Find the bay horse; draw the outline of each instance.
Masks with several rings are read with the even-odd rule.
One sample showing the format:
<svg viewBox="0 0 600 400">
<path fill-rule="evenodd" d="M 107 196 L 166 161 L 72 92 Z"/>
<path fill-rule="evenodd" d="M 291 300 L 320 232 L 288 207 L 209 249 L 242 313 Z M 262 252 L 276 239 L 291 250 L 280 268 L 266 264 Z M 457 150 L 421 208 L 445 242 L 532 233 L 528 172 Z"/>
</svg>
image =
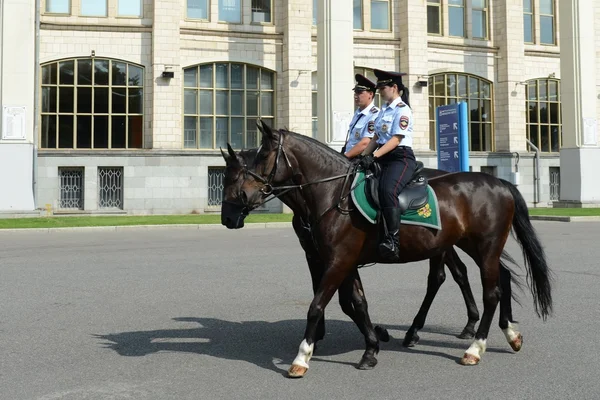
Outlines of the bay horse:
<svg viewBox="0 0 600 400">
<path fill-rule="evenodd" d="M 222 224 L 231 229 L 241 228 L 248 213 L 263 202 L 266 197 L 290 189 L 283 182 L 294 181 L 293 188 L 301 188 L 301 198 L 310 214 L 313 241 L 325 268 L 307 315 L 306 329 L 297 355 L 288 371 L 289 377 L 301 377 L 306 374 L 316 341 L 318 325 L 324 314 L 325 308 L 337 290 L 355 273 L 357 265 L 382 261 L 377 254 L 377 227 L 369 223 L 357 212 L 342 212 L 348 209 L 347 183 L 353 171 L 353 165 L 343 156 L 316 140 L 287 130 L 274 130 L 261 121 L 262 142 L 254 163 L 248 166 L 239 159 L 229 146 L 223 191 Z M 430 180 L 429 184 L 437 195 L 443 229 L 439 231 L 412 225 L 402 227 L 399 243 L 402 263 L 429 259 L 442 265 L 446 252 L 456 245 L 472 257 L 480 268 L 483 290 L 484 311 L 474 341 L 460 360 L 463 365 L 475 365 L 479 363 L 487 345 L 487 338 L 495 310 L 500 301 L 500 326 L 511 346 L 521 337 L 510 322 L 505 302 L 500 300 L 502 292 L 507 289 L 500 263 L 501 255 L 512 226 L 523 252 L 536 313 L 545 320 L 552 310 L 551 282 L 543 248 L 530 221 L 526 204 L 517 188 L 508 182 L 483 173 L 454 173 Z M 377 365 L 376 355 L 379 350 L 379 338 L 367 315 L 363 315 L 355 321 L 365 337 L 366 348 L 358 367 L 368 369 Z M 365 314 L 365 310 L 357 308 L 355 314 Z"/>
</svg>

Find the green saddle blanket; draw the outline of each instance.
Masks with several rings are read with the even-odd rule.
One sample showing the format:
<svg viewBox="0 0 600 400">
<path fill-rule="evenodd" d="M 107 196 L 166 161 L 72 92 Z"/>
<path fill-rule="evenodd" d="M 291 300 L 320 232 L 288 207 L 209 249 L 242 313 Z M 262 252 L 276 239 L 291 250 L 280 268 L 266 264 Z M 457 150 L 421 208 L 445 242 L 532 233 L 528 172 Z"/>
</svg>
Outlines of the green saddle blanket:
<svg viewBox="0 0 600 400">
<path fill-rule="evenodd" d="M 428 200 L 426 204 L 418 209 L 410 209 L 405 211 L 401 217 L 401 223 L 404 224 L 416 225 L 433 228 L 438 230 L 442 229 L 440 217 L 438 200 L 434 191 L 428 184 L 427 188 L 428 194 Z M 354 188 L 351 193 L 352 200 L 359 212 L 371 223 L 375 225 L 378 211 L 370 201 L 365 192 L 367 181 L 364 177 L 365 175 L 363 171 L 359 171 L 355 176 L 352 186 Z"/>
</svg>

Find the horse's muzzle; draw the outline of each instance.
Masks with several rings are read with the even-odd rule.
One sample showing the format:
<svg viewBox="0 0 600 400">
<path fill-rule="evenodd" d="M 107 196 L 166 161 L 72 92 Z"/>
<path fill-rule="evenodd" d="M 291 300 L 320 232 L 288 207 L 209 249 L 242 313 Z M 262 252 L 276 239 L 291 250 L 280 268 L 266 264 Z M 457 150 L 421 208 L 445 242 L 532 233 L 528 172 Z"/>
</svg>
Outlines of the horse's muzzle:
<svg viewBox="0 0 600 400">
<path fill-rule="evenodd" d="M 221 223 L 229 229 L 239 229 L 244 227 L 244 219 L 248 214 L 248 210 L 245 206 L 234 203 L 224 201 L 222 202 L 221 219 Z"/>
</svg>

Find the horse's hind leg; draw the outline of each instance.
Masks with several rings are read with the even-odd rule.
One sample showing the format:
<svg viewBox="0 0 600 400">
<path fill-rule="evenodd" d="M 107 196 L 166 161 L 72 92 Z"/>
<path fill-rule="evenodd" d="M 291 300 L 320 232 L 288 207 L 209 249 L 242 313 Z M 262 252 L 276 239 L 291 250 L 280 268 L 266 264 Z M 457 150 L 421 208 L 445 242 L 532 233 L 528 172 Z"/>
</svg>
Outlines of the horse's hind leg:
<svg viewBox="0 0 600 400">
<path fill-rule="evenodd" d="M 366 349 L 358 366 L 359 369 L 372 369 L 377 363 L 375 356 L 379 350 L 379 340 L 388 341 L 389 337 L 387 330 L 378 327 L 374 329 L 368 313 L 368 306 L 358 271 L 355 271 L 347 277 L 338 290 L 340 303 L 343 312 L 353 320 L 365 338 L 366 345 Z"/>
<path fill-rule="evenodd" d="M 511 283 L 511 274 L 509 270 L 501 266 L 500 271 L 500 286 L 501 290 L 500 309 L 500 314 L 499 325 L 512 349 L 517 352 L 522 348 L 523 338 L 520 332 L 516 331 L 516 326 L 511 323 L 513 322 L 512 315 L 512 306 L 511 302 L 512 298 Z"/>
<path fill-rule="evenodd" d="M 461 364 L 466 365 L 475 365 L 479 363 L 481 358 L 487 347 L 487 339 L 496 308 L 500 299 L 499 277 L 501 248 L 497 252 L 495 248 L 499 244 L 500 240 L 498 240 L 495 245 L 488 244 L 485 248 L 480 248 L 478 253 L 483 255 L 478 263 L 481 270 L 481 276 L 483 288 L 483 299 L 484 311 L 477 331 L 475 336 L 475 340 L 472 344 L 466 351 L 461 360 Z M 505 240 L 500 243 L 504 245 Z"/>
<path fill-rule="evenodd" d="M 458 337 L 462 339 L 470 339 L 474 337 L 475 333 L 475 326 L 479 318 L 479 314 L 469 282 L 467 272 L 466 266 L 462 261 L 453 247 L 449 252 L 447 252 L 444 260 L 453 277 L 453 278 L 460 288 L 467 308 L 468 321 L 462 332 Z"/>
<path fill-rule="evenodd" d="M 418 330 L 423 329 L 427 314 L 434 299 L 439 289 L 445 280 L 444 261 L 444 254 L 430 258 L 430 267 L 429 271 L 426 295 L 418 312 L 413 321 L 412 325 L 406 333 L 403 342 L 403 346 L 408 347 L 412 347 L 419 341 Z"/>
</svg>

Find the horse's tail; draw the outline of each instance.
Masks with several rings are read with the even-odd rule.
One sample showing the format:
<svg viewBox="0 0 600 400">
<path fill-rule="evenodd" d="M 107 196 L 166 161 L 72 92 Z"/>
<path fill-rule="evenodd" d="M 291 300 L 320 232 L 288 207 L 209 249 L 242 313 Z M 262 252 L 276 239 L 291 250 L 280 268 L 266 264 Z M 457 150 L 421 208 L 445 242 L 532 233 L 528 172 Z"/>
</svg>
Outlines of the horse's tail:
<svg viewBox="0 0 600 400">
<path fill-rule="evenodd" d="M 517 240 L 521 246 L 526 265 L 527 275 L 527 281 L 534 299 L 535 312 L 544 320 L 551 314 L 552 310 L 551 279 L 551 273 L 547 264 L 544 250 L 530 221 L 528 209 L 525 201 L 518 189 L 510 182 L 502 180 L 502 183 L 508 188 L 512 195 L 515 203 L 515 212 L 512 227 Z"/>
</svg>

